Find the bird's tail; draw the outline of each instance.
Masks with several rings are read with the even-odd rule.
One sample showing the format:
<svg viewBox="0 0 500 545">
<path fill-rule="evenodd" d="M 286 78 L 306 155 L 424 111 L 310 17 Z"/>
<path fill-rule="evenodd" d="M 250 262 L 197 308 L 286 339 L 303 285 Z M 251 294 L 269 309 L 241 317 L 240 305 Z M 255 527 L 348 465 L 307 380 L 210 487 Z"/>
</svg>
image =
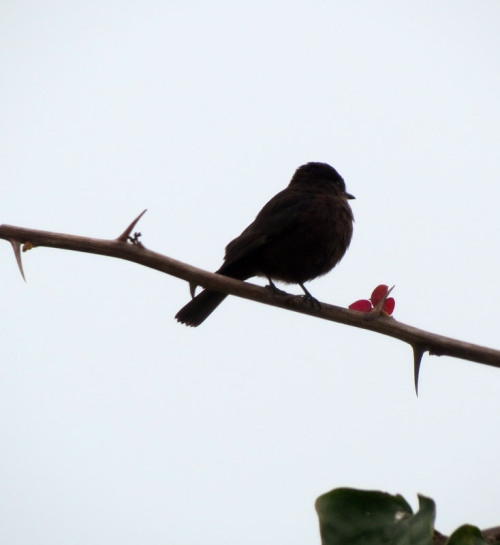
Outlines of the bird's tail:
<svg viewBox="0 0 500 545">
<path fill-rule="evenodd" d="M 227 296 L 227 294 L 217 292 L 208 290 L 204 290 L 187 304 L 176 314 L 175 318 L 180 322 L 193 327 L 199 326 L 222 302 Z"/>
</svg>

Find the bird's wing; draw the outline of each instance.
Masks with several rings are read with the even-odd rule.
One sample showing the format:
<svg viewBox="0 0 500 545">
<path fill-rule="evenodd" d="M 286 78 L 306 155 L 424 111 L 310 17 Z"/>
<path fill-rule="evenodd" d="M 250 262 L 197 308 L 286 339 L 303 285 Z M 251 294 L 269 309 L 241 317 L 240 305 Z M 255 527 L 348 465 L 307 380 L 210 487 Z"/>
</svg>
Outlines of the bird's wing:
<svg viewBox="0 0 500 545">
<path fill-rule="evenodd" d="M 279 237 L 286 233 L 294 231 L 304 211 L 310 210 L 310 201 L 316 197 L 314 195 L 302 192 L 298 193 L 292 189 L 287 188 L 272 198 L 263 208 L 252 223 L 236 238 L 226 246 L 225 263 L 229 264 L 249 255 L 274 239 Z"/>
</svg>

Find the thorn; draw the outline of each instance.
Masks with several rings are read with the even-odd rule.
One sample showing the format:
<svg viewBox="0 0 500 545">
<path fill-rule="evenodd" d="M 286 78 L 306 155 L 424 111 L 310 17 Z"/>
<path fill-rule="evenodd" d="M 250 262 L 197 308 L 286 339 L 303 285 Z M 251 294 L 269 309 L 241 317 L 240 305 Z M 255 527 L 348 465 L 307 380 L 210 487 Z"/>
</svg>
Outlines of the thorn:
<svg viewBox="0 0 500 545">
<path fill-rule="evenodd" d="M 115 240 L 119 241 L 124 242 L 126 243 L 129 237 L 131 232 L 134 228 L 135 226 L 144 214 L 146 213 L 147 209 L 145 209 L 142 213 L 138 215 L 122 234 Z"/>
<path fill-rule="evenodd" d="M 21 244 L 19 241 L 12 239 L 8 239 L 12 246 L 15 254 L 15 257 L 23 279 L 26 283 L 26 280 L 23 269 L 21 255 Z"/>
<path fill-rule="evenodd" d="M 418 383 L 420 367 L 423 355 L 425 351 L 421 346 L 417 344 L 418 345 L 412 345 L 414 357 L 414 382 L 416 395 L 418 398 Z"/>
<path fill-rule="evenodd" d="M 194 298 L 196 293 L 196 290 L 198 286 L 197 284 L 193 282 L 189 282 L 190 292 L 192 298 Z"/>
</svg>

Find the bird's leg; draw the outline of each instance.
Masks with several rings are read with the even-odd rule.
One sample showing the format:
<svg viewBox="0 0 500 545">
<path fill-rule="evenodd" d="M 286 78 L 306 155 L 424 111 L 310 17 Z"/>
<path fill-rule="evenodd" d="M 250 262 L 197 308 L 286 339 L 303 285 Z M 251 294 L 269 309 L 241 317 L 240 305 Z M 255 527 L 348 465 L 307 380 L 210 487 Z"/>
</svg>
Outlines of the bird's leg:
<svg viewBox="0 0 500 545">
<path fill-rule="evenodd" d="M 311 305 L 311 306 L 321 308 L 321 305 L 319 301 L 314 297 L 311 294 L 305 287 L 303 283 L 299 283 L 300 286 L 304 292 L 304 300 L 308 301 Z"/>
<path fill-rule="evenodd" d="M 286 295 L 288 295 L 288 293 L 276 287 L 276 285 L 275 285 L 270 277 L 267 277 L 269 282 L 269 285 L 265 287 L 270 290 L 275 295 L 281 296 Z"/>
</svg>

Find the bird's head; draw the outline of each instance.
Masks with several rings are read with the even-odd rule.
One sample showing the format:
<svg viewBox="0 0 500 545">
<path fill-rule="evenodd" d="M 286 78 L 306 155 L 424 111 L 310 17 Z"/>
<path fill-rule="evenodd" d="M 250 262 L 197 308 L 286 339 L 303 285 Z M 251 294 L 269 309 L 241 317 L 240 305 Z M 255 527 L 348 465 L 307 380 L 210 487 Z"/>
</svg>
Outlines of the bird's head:
<svg viewBox="0 0 500 545">
<path fill-rule="evenodd" d="M 299 167 L 296 171 L 290 183 L 290 186 L 299 185 L 306 186 L 312 186 L 320 184 L 325 185 L 330 189 L 335 188 L 339 195 L 347 199 L 354 199 L 354 196 L 346 192 L 345 182 L 338 172 L 331 166 L 325 163 L 317 162 L 309 162 Z"/>
</svg>

